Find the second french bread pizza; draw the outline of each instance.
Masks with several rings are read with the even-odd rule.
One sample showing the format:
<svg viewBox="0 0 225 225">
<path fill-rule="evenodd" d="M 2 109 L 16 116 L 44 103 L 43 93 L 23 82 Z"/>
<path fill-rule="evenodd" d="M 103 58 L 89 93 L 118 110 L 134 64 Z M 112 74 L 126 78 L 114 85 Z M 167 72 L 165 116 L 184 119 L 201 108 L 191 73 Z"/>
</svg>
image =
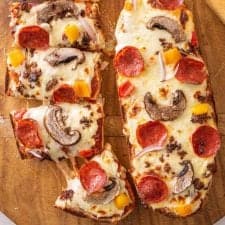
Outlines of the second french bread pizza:
<svg viewBox="0 0 225 225">
<path fill-rule="evenodd" d="M 127 0 L 118 20 L 116 30 L 117 45 L 114 64 L 117 75 L 118 92 L 124 120 L 124 133 L 127 137 L 130 145 L 130 157 L 133 177 L 137 191 L 142 202 L 152 208 L 170 215 L 185 217 L 197 211 L 206 197 L 212 180 L 212 176 L 216 169 L 215 162 L 215 156 L 220 147 L 221 142 L 217 127 L 212 94 L 209 82 L 209 77 L 206 66 L 199 53 L 198 42 L 191 13 L 181 1 L 175 0 L 139 0 L 133 1 Z"/>
</svg>

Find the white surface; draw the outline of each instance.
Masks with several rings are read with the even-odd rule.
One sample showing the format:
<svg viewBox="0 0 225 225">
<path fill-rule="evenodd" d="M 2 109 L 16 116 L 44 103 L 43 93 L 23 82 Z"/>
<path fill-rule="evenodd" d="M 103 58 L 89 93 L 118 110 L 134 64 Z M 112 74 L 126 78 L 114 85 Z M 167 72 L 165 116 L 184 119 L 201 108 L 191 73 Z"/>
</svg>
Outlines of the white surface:
<svg viewBox="0 0 225 225">
<path fill-rule="evenodd" d="M 219 221 L 214 224 L 215 225 L 225 225 L 225 217 L 223 217 L 223 218 L 219 220 Z"/>
<path fill-rule="evenodd" d="M 12 221 L 4 214 L 0 212 L 0 225 L 17 225 Z"/>
</svg>

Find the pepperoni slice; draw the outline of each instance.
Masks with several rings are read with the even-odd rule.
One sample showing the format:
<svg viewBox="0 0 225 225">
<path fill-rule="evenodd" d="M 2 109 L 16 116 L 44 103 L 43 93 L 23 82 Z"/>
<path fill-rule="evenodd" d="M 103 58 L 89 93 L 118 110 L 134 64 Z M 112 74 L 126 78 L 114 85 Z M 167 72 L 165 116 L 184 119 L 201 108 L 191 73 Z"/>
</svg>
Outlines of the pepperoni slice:
<svg viewBox="0 0 225 225">
<path fill-rule="evenodd" d="M 43 144 L 41 139 L 39 135 L 38 127 L 38 123 L 34 120 L 30 119 L 24 119 L 18 121 L 16 129 L 16 135 L 17 137 L 25 147 L 30 148 L 39 148 L 43 147 Z"/>
<path fill-rule="evenodd" d="M 72 103 L 76 102 L 76 95 L 74 89 L 70 85 L 64 84 L 54 91 L 53 96 L 53 102 L 58 103 L 63 102 Z"/>
<path fill-rule="evenodd" d="M 206 125 L 200 127 L 193 133 L 192 138 L 192 143 L 194 151 L 198 156 L 204 158 L 209 157 L 215 154 L 219 149 L 221 145 L 221 141 L 220 136 L 218 132 L 215 128 Z"/>
<path fill-rule="evenodd" d="M 137 48 L 131 46 L 127 46 L 119 51 L 115 57 L 114 62 L 115 69 L 116 69 L 118 73 L 122 74 L 125 76 L 131 77 L 139 75 L 144 69 L 144 60 L 140 52 Z"/>
<path fill-rule="evenodd" d="M 121 85 L 118 89 L 119 97 L 126 97 L 130 96 L 132 92 L 133 92 L 135 88 L 133 84 L 129 81 L 127 81 Z"/>
<path fill-rule="evenodd" d="M 141 179 L 138 183 L 137 185 L 137 189 L 140 197 L 144 203 L 157 203 L 162 201 L 166 199 L 168 195 L 168 188 L 165 182 L 158 176 L 154 174 L 153 174 L 142 177 Z"/>
<path fill-rule="evenodd" d="M 80 175 L 80 180 L 85 190 L 86 190 L 90 193 L 98 192 L 99 191 L 106 185 L 107 181 L 107 176 L 105 172 L 96 161 L 90 161 L 82 166 L 79 171 Z"/>
<path fill-rule="evenodd" d="M 161 9 L 169 10 L 173 10 L 177 8 L 183 4 L 184 0 L 149 0 L 149 2 L 152 6 L 153 7 Z"/>
<path fill-rule="evenodd" d="M 180 82 L 191 84 L 200 84 L 206 79 L 207 75 L 205 69 L 204 71 L 205 66 L 203 62 L 192 59 L 193 58 L 183 57 L 178 63 L 178 67 L 177 72 L 175 76 Z"/>
<path fill-rule="evenodd" d="M 20 30 L 18 35 L 18 39 L 20 46 L 24 48 L 41 49 L 45 49 L 49 47 L 49 33 L 44 29 L 38 26 L 27 26 L 25 27 L 24 27 Z"/>
<path fill-rule="evenodd" d="M 150 121 L 146 123 L 139 126 L 137 129 L 136 133 L 138 142 L 143 148 L 153 146 L 151 147 L 158 146 L 163 146 L 167 138 L 168 133 L 166 128 L 163 124 L 158 121 Z"/>
</svg>

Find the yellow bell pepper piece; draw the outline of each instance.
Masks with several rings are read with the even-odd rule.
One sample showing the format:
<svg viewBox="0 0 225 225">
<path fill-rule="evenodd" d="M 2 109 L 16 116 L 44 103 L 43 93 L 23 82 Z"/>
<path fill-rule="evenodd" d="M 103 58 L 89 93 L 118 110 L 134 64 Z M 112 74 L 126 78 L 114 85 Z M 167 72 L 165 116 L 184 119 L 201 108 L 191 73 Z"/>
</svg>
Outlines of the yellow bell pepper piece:
<svg viewBox="0 0 225 225">
<path fill-rule="evenodd" d="M 133 9 L 133 4 L 131 3 L 132 2 L 126 1 L 124 7 L 124 9 L 128 11 L 132 11 Z"/>
<path fill-rule="evenodd" d="M 74 85 L 74 88 L 76 96 L 81 97 L 91 97 L 91 91 L 88 85 L 85 81 L 81 80 L 77 80 Z"/>
<path fill-rule="evenodd" d="M 199 115 L 208 113 L 210 110 L 210 105 L 206 103 L 203 103 L 195 105 L 192 109 L 192 113 L 195 115 Z"/>
<path fill-rule="evenodd" d="M 12 50 L 8 53 L 8 58 L 9 62 L 13 67 L 17 67 L 21 65 L 24 61 L 25 60 L 25 56 L 24 52 L 20 49 L 18 48 L 16 48 Z"/>
<path fill-rule="evenodd" d="M 192 206 L 189 204 L 185 204 L 187 205 L 180 205 L 176 207 L 175 207 L 174 211 L 175 209 L 176 214 L 177 214 L 182 217 L 184 217 L 190 215 L 192 212 Z"/>
<path fill-rule="evenodd" d="M 182 57 L 181 54 L 177 48 L 173 48 L 171 49 L 170 49 L 164 52 L 163 56 L 164 55 L 165 64 L 166 62 L 167 66 L 169 64 L 177 64 L 177 63 L 181 58 Z"/>
<path fill-rule="evenodd" d="M 180 8 L 174 10 L 173 9 L 172 14 L 178 18 L 179 19 L 180 18 L 181 10 Z"/>
<path fill-rule="evenodd" d="M 71 44 L 72 44 L 78 39 L 80 35 L 79 28 L 74 24 L 70 24 L 66 26 L 64 32 L 64 33 Z"/>
<path fill-rule="evenodd" d="M 123 209 L 130 204 L 130 199 L 126 193 L 121 193 L 123 194 L 120 194 L 116 197 L 114 201 L 117 208 L 119 209 Z"/>
</svg>

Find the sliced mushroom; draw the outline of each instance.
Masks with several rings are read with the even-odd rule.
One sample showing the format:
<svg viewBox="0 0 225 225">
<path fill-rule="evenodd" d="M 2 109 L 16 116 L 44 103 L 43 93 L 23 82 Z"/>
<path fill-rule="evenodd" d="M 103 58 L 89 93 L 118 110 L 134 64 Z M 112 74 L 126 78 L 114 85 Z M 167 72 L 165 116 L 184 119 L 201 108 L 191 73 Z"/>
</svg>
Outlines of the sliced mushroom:
<svg viewBox="0 0 225 225">
<path fill-rule="evenodd" d="M 104 191 L 103 192 L 93 193 L 89 195 L 86 196 L 84 200 L 90 203 L 95 204 L 108 204 L 110 202 L 119 194 L 120 188 L 118 181 L 116 178 L 111 177 L 110 179 L 109 177 L 109 183 L 104 187 Z"/>
<path fill-rule="evenodd" d="M 49 107 L 46 112 L 44 119 L 44 123 L 45 127 L 49 134 L 55 141 L 64 146 L 69 146 L 74 145 L 80 141 L 81 135 L 79 131 L 75 130 L 71 130 L 71 128 L 65 126 L 65 117 L 63 114 L 63 109 L 59 106 L 49 106 Z"/>
<path fill-rule="evenodd" d="M 168 17 L 162 16 L 157 16 L 150 19 L 147 24 L 147 28 L 153 30 L 151 29 L 157 28 L 167 30 L 172 36 L 175 40 L 176 43 L 178 43 L 186 40 L 186 36 L 184 31 L 182 25 L 177 22 L 177 21 Z"/>
<path fill-rule="evenodd" d="M 56 66 L 63 63 L 68 63 L 74 60 L 76 60 L 76 65 L 81 64 L 84 60 L 85 58 L 84 53 L 77 49 L 73 48 L 58 48 L 53 51 L 48 55 L 46 56 L 44 60 L 48 62 L 51 66 Z"/>
<path fill-rule="evenodd" d="M 53 20 L 55 20 L 59 18 L 70 17 L 74 16 L 77 17 L 78 17 L 79 13 L 79 10 L 73 1 L 62 0 L 58 0 L 56 1 L 51 1 L 47 2 L 47 6 L 38 11 L 37 12 L 37 23 L 41 24 L 42 23 L 49 23 Z"/>
<path fill-rule="evenodd" d="M 193 177 L 194 175 L 192 166 L 190 162 L 185 163 L 185 164 L 183 169 L 176 178 L 175 184 L 173 189 L 173 193 L 176 194 L 178 194 L 184 191 L 189 187 L 192 185 Z"/>
<path fill-rule="evenodd" d="M 176 90 L 174 94 L 173 92 L 172 104 L 168 106 L 159 105 L 154 101 L 152 96 L 150 92 L 146 93 L 144 100 L 145 108 L 150 117 L 154 120 L 169 121 L 175 120 L 177 118 L 182 114 L 186 107 L 186 99 L 184 94 L 183 91 L 179 90 Z"/>
</svg>

